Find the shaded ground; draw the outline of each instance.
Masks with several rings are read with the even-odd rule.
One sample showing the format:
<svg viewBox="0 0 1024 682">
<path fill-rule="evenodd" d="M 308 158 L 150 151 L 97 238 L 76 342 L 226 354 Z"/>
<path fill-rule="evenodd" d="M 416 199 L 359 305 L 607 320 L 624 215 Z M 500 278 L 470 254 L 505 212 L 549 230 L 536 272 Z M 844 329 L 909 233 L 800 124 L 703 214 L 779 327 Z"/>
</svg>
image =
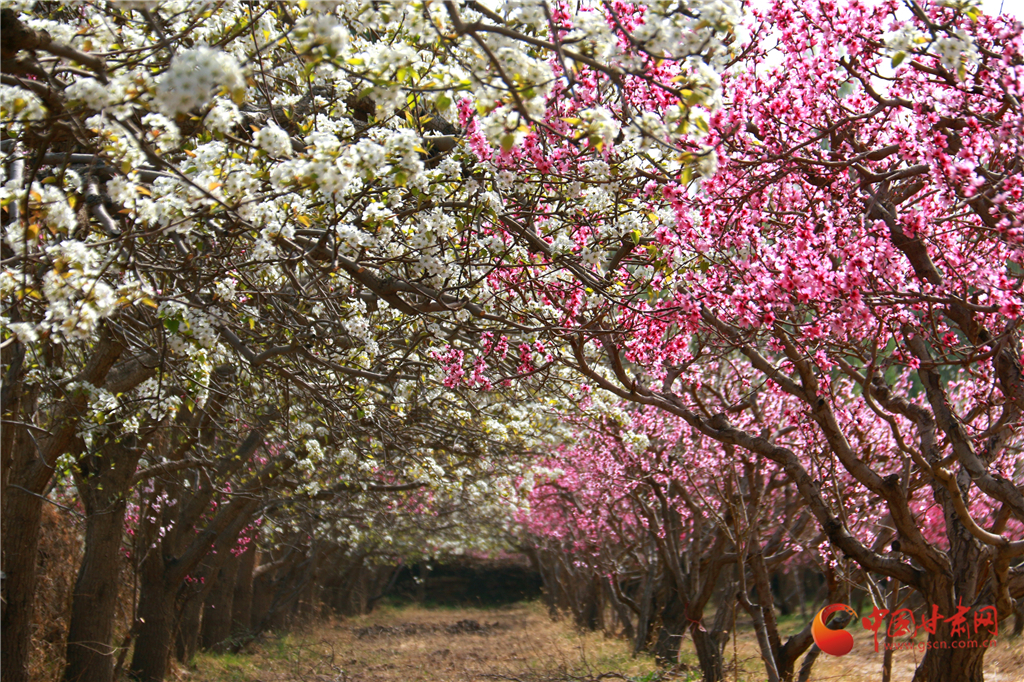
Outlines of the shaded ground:
<svg viewBox="0 0 1024 682">
<path fill-rule="evenodd" d="M 688 640 L 684 645 L 680 670 L 661 671 L 648 656 L 630 657 L 627 642 L 597 633 L 577 634 L 568 621 L 552 622 L 539 603 L 525 603 L 497 609 L 397 607 L 384 607 L 367 616 L 329 621 L 307 631 L 269 638 L 239 655 L 200 655 L 195 669 L 178 671 L 180 682 L 480 682 L 496 680 L 527 682 L 595 682 L 599 679 L 644 682 L 699 680 L 695 656 Z M 876 682 L 880 678 L 881 654 L 874 654 L 870 642 L 859 642 L 852 653 L 842 658 L 820 657 L 812 679 L 818 682 Z M 764 677 L 753 633 L 741 624 L 735 642 L 731 639 L 726 649 L 727 679 L 739 682 L 760 682 Z M 986 655 L 986 682 L 1024 682 L 1024 642 L 1004 639 Z M 909 682 L 920 654 L 907 650 L 895 654 L 893 682 Z M 785 631 L 797 628 L 797 619 L 782 624 Z"/>
<path fill-rule="evenodd" d="M 518 680 L 536 682 L 564 679 L 571 675 L 585 679 L 616 670 L 626 680 L 686 679 L 686 676 L 659 677 L 653 661 L 646 657 L 631 659 L 626 643 L 595 633 L 577 635 L 566 621 L 552 622 L 539 604 L 529 603 L 494 609 L 427 609 L 417 606 L 382 608 L 367 616 L 330 621 L 308 631 L 270 639 L 244 655 L 199 656 L 196 670 L 184 672 L 180 676 L 193 682 L 473 682 L 488 680 Z"/>
<path fill-rule="evenodd" d="M 414 576 L 423 577 L 422 565 L 406 565 L 400 571 L 393 589 L 388 593 L 391 599 L 410 603 L 420 602 L 451 607 L 460 606 L 470 607 L 477 606 L 490 607 L 542 599 L 542 583 L 540 574 L 533 569 L 525 557 L 516 555 L 494 559 L 483 559 L 471 557 L 452 558 L 441 564 L 434 564 L 427 573 L 427 580 L 419 585 Z"/>
</svg>

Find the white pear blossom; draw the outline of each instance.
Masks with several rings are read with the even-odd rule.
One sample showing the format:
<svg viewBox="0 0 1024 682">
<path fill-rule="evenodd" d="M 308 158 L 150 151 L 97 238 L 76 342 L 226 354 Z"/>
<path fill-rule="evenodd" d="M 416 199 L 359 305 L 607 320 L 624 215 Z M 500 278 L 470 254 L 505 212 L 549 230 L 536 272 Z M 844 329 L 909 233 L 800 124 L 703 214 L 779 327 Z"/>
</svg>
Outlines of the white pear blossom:
<svg viewBox="0 0 1024 682">
<path fill-rule="evenodd" d="M 287 133 L 274 123 L 272 122 L 257 132 L 254 139 L 257 145 L 273 157 L 280 158 L 291 156 L 292 152 L 291 142 Z"/>
<path fill-rule="evenodd" d="M 156 100 L 160 109 L 169 116 L 185 113 L 208 103 L 217 88 L 223 89 L 237 102 L 243 101 L 247 87 L 240 67 L 233 55 L 205 46 L 201 46 L 180 53 L 172 60 L 170 68 L 157 81 Z"/>
</svg>

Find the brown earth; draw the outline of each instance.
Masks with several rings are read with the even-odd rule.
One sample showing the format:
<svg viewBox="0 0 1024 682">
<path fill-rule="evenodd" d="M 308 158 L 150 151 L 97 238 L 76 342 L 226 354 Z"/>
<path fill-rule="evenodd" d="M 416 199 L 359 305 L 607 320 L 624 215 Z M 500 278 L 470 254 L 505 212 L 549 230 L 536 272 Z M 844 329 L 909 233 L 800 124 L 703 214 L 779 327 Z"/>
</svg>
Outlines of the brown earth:
<svg viewBox="0 0 1024 682">
<path fill-rule="evenodd" d="M 428 609 L 420 607 L 382 608 L 367 616 L 331 620 L 306 630 L 282 636 L 272 636 L 237 655 L 201 655 L 194 670 L 178 670 L 179 682 L 479 682 L 499 680 L 514 682 L 596 682 L 600 680 L 629 680 L 633 682 L 700 680 L 690 642 L 684 643 L 681 666 L 673 671 L 660 670 L 649 656 L 631 657 L 627 642 L 598 633 L 579 634 L 567 620 L 552 621 L 539 603 L 526 603 L 498 609 Z M 883 656 L 874 653 L 869 642 L 860 642 L 851 654 L 841 658 L 820 657 L 811 680 L 819 682 L 878 682 Z M 764 677 L 755 640 L 749 627 L 740 624 L 737 637 L 726 648 L 727 680 L 739 682 L 760 682 Z M 986 682 L 1024 682 L 1024 642 L 1003 638 L 986 656 Z M 893 682 L 909 682 L 920 653 L 905 651 L 895 652 Z M 797 628 L 799 622 L 783 623 L 784 630 Z"/>
</svg>

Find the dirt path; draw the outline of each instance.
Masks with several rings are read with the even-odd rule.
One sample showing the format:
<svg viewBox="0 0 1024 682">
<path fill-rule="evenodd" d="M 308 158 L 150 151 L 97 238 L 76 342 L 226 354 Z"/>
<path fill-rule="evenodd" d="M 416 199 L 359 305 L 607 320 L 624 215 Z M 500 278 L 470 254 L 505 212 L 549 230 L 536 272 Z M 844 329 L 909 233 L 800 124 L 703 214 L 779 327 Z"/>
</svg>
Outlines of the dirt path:
<svg viewBox="0 0 1024 682">
<path fill-rule="evenodd" d="M 181 675 L 192 682 L 300 682 L 478 682 L 500 680 L 543 682 L 568 679 L 568 675 L 593 678 L 612 671 L 623 673 L 628 680 L 687 679 L 685 675 L 659 676 L 651 659 L 630 657 L 626 643 L 597 633 L 578 635 L 567 622 L 552 622 L 538 605 L 529 604 L 500 609 L 425 609 L 421 608 L 381 609 L 368 616 L 328 622 L 310 631 L 267 641 L 245 656 L 200 656 L 197 669 Z"/>
<path fill-rule="evenodd" d="M 382 608 L 367 616 L 329 621 L 304 632 L 269 638 L 240 655 L 201 655 L 194 670 L 179 670 L 179 682 L 483 682 L 488 681 L 549 682 L 625 680 L 632 682 L 695 681 L 700 679 L 691 642 L 684 641 L 680 670 L 660 670 L 648 656 L 630 657 L 627 642 L 597 633 L 578 634 L 567 621 L 552 622 L 540 604 L 533 603 L 498 609 L 468 609 Z M 873 652 L 870 642 L 859 642 L 852 653 L 841 658 L 820 656 L 811 679 L 815 682 L 878 682 L 882 656 Z M 726 647 L 727 679 L 731 682 L 762 682 L 764 674 L 753 632 L 741 625 L 734 650 L 732 639 Z M 986 657 L 986 682 L 1024 682 L 1024 641 L 1004 639 Z M 920 654 L 904 650 L 895 654 L 893 682 L 910 682 Z"/>
</svg>

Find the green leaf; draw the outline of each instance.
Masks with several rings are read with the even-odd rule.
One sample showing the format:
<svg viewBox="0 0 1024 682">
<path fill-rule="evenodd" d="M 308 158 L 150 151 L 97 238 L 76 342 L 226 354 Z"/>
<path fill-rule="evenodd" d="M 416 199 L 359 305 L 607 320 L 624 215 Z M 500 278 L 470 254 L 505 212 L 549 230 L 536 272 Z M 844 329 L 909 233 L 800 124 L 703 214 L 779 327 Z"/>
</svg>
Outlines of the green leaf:
<svg viewBox="0 0 1024 682">
<path fill-rule="evenodd" d="M 500 143 L 503 151 L 507 152 L 514 146 L 515 142 L 515 137 L 512 133 L 508 133 L 501 137 Z"/>
<path fill-rule="evenodd" d="M 180 320 L 168 319 L 164 319 L 164 325 L 169 331 L 173 333 L 177 333 L 180 325 Z"/>
<path fill-rule="evenodd" d="M 892 68 L 895 68 L 906 59 L 907 55 L 906 52 L 900 51 L 895 54 L 892 58 L 891 63 Z"/>
</svg>

